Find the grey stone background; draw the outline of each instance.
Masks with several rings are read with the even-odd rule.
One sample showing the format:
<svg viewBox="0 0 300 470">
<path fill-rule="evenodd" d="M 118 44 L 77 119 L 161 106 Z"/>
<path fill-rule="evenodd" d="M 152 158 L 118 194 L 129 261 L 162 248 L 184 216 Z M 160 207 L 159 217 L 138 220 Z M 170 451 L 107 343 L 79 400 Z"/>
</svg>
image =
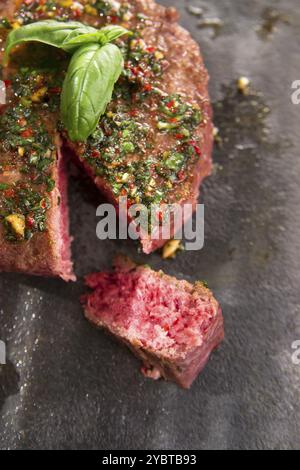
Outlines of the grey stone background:
<svg viewBox="0 0 300 470">
<path fill-rule="evenodd" d="M 206 242 L 203 251 L 182 253 L 173 261 L 162 261 L 158 253 L 148 257 L 141 256 L 133 242 L 99 242 L 95 235 L 95 208 L 102 198 L 87 182 L 74 173 L 70 193 L 74 259 L 79 282 L 67 285 L 60 281 L 10 274 L 0 274 L 0 339 L 7 343 L 8 364 L 0 367 L 0 449 L 7 449 L 256 449 L 295 449 L 300 447 L 300 366 L 292 363 L 292 343 L 300 338 L 300 304 L 299 281 L 300 243 L 300 132 L 299 128 L 300 106 L 291 104 L 291 83 L 300 78 L 300 23 L 299 0 L 254 0 L 250 2 L 237 0 L 184 1 L 162 0 L 164 5 L 176 5 L 181 12 L 181 22 L 200 43 L 211 78 L 210 88 L 215 107 L 215 119 L 223 138 L 223 146 L 215 150 L 215 174 L 203 185 L 202 198 L 206 207 Z M 93 270 L 107 268 L 117 250 L 130 255 L 137 260 L 146 260 L 154 267 L 191 280 L 206 279 L 223 307 L 226 329 L 226 342 L 212 357 L 207 367 L 190 391 L 182 391 L 172 384 L 146 380 L 139 373 L 139 365 L 129 352 L 84 321 L 78 297 L 84 290 L 83 275 Z M 273 7 L 290 16 L 289 24 L 279 21 L 275 32 L 266 38 L 258 30 L 263 23 L 265 7 Z M 215 38 L 210 28 L 198 28 L 200 19 L 186 11 L 187 4 L 202 6 L 206 18 L 220 17 L 225 23 Z M 234 96 L 232 84 L 240 75 L 246 75 L 263 95 L 253 99 Z"/>
</svg>

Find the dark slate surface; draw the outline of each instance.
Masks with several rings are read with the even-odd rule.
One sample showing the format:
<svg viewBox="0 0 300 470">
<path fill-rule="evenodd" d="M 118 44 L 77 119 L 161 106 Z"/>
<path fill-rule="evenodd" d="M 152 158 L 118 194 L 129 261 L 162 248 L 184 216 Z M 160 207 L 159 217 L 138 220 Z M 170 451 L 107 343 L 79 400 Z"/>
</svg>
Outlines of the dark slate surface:
<svg viewBox="0 0 300 470">
<path fill-rule="evenodd" d="M 57 280 L 37 279 L 21 275 L 0 274 L 0 338 L 7 342 L 9 363 L 0 369 L 0 448 L 177 449 L 223 449 L 300 448 L 299 367 L 292 362 L 292 343 L 300 338 L 300 304 L 299 281 L 300 243 L 300 192 L 299 188 L 300 160 L 299 106 L 291 105 L 291 82 L 300 78 L 300 17 L 298 0 L 259 1 L 217 0 L 189 2 L 204 7 L 206 17 L 224 18 L 224 25 L 215 39 L 211 30 L 197 28 L 198 18 L 188 14 L 184 0 L 166 0 L 161 3 L 177 6 L 181 12 L 181 20 L 201 45 L 211 77 L 211 94 L 215 103 L 216 121 L 224 140 L 223 147 L 215 151 L 216 172 L 204 185 L 203 197 L 206 207 L 206 243 L 203 251 L 181 253 L 175 261 L 163 262 L 157 253 L 146 261 L 170 273 L 193 280 L 206 278 L 223 307 L 226 326 L 226 340 L 190 391 L 182 391 L 172 384 L 150 382 L 139 374 L 137 361 L 128 352 L 84 321 L 78 299 L 83 290 L 82 276 L 90 271 L 108 267 L 115 252 L 120 250 L 139 260 L 144 260 L 132 242 L 99 242 L 95 236 L 95 207 L 102 199 L 76 176 L 72 178 L 71 200 L 76 270 L 80 278 L 79 283 L 67 285 Z M 292 23 L 279 22 L 276 31 L 269 38 L 257 31 L 263 21 L 262 13 L 270 5 L 290 15 Z M 241 74 L 251 78 L 254 88 L 263 92 L 263 96 L 244 100 L 235 96 L 229 84 Z"/>
</svg>

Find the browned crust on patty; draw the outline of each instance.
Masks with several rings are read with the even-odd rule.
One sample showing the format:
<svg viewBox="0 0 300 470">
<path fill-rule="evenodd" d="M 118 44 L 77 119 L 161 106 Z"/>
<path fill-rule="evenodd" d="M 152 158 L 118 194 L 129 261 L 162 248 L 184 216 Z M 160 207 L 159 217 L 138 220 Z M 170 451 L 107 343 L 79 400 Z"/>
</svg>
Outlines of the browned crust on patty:
<svg viewBox="0 0 300 470">
<path fill-rule="evenodd" d="M 198 200 L 200 183 L 211 174 L 212 166 L 212 160 L 211 156 L 213 140 L 212 110 L 208 90 L 209 75 L 203 61 L 199 46 L 187 31 L 177 23 L 179 16 L 175 8 L 166 8 L 151 0 L 135 0 L 136 10 L 144 14 L 151 20 L 152 24 L 147 24 L 142 33 L 142 38 L 146 43 L 156 47 L 165 52 L 165 64 L 163 76 L 160 85 L 161 90 L 169 95 L 178 93 L 188 102 L 199 106 L 204 116 L 204 121 L 193 134 L 197 139 L 203 155 L 195 164 L 186 181 L 169 194 L 169 199 L 166 203 L 192 204 L 194 208 Z M 90 176 L 94 179 L 95 183 L 108 199 L 118 205 L 109 183 L 103 177 L 95 176 L 89 166 L 82 157 L 81 160 Z M 163 239 L 155 240 L 149 239 L 148 235 L 142 234 L 141 239 L 143 251 L 148 254 L 164 245 L 167 240 Z M 166 148 L 164 139 L 157 131 L 155 149 L 157 154 Z M 172 227 L 170 239 L 180 227 Z M 79 153 L 84 152 L 82 148 L 78 150 L 76 145 L 70 144 Z M 128 25 L 134 27 L 135 21 Z"/>
</svg>

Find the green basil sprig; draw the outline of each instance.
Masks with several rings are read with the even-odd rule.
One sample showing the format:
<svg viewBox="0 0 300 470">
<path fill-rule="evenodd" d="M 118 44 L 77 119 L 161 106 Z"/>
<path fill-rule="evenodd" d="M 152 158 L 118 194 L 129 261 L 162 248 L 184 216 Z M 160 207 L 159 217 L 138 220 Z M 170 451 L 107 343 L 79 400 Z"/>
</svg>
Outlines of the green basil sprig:
<svg viewBox="0 0 300 470">
<path fill-rule="evenodd" d="M 66 45 L 69 41 L 81 35 L 85 34 L 98 33 L 97 29 L 92 27 L 86 26 L 79 22 L 61 22 L 53 20 L 46 20 L 26 25 L 11 31 L 7 39 L 5 53 L 6 60 L 12 48 L 24 42 L 35 41 L 50 45 L 64 50 L 69 52 L 75 47 L 71 45 Z"/>
<path fill-rule="evenodd" d="M 5 53 L 6 61 L 12 48 L 22 43 L 30 41 L 36 41 L 56 47 L 73 54 L 65 77 L 61 99 L 61 113 L 62 119 L 71 140 L 85 142 L 96 129 L 100 116 L 105 112 L 107 105 L 111 99 L 115 83 L 119 78 L 123 68 L 124 62 L 122 54 L 119 48 L 111 42 L 125 34 L 131 34 L 125 28 L 112 25 L 104 27 L 99 30 L 92 27 L 86 26 L 79 22 L 62 22 L 46 20 L 27 25 L 12 31 L 8 36 Z"/>
<path fill-rule="evenodd" d="M 64 43 L 66 47 L 71 47 L 75 45 L 78 46 L 90 43 L 98 43 L 104 45 L 117 39 L 125 34 L 130 32 L 124 28 L 120 26 L 110 25 L 112 26 L 107 26 L 93 32 L 89 32 L 71 37 L 67 40 Z"/>
<path fill-rule="evenodd" d="M 122 71 L 123 63 L 123 57 L 119 48 L 113 44 L 107 44 L 103 46 L 99 44 L 88 44 L 79 48 L 74 54 L 71 60 L 64 83 L 61 99 L 61 108 L 62 118 L 69 132 L 69 136 L 71 140 L 85 141 L 96 129 L 100 116 L 104 113 L 107 106 L 111 99 L 115 83 L 118 79 Z"/>
</svg>

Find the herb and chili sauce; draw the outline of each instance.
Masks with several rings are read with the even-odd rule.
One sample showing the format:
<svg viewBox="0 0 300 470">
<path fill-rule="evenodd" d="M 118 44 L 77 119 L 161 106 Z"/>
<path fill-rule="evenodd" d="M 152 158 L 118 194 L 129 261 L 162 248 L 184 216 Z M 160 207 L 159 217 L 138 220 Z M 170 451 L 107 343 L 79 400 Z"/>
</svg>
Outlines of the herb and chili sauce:
<svg viewBox="0 0 300 470">
<path fill-rule="evenodd" d="M 38 70 L 21 67 L 16 75 L 10 80 L 5 81 L 8 91 L 8 105 L 0 116 L 0 150 L 2 157 L 0 163 L 0 219 L 4 227 L 6 240 L 14 242 L 30 239 L 37 232 L 44 232 L 47 227 L 47 212 L 50 207 L 50 194 L 56 185 L 52 177 L 56 162 L 56 150 L 53 135 L 47 131 L 46 119 L 43 115 L 43 109 L 47 112 L 57 112 L 57 102 L 56 94 L 52 92 L 53 86 L 58 80 L 58 74 L 54 74 L 53 70 Z"/>
<path fill-rule="evenodd" d="M 82 150 L 82 156 L 93 169 L 96 174 L 108 181 L 116 197 L 127 195 L 129 203 L 158 204 L 167 201 L 175 186 L 185 181 L 188 175 L 188 167 L 201 157 L 201 151 L 198 144 L 193 138 L 193 132 L 202 121 L 203 117 L 200 108 L 186 102 L 180 94 L 168 95 L 158 87 L 163 73 L 163 53 L 153 46 L 149 46 L 136 34 L 135 38 L 130 38 L 124 46 L 125 66 L 124 72 L 115 89 L 113 99 L 106 114 L 99 123 L 98 129 Z M 169 133 L 170 147 L 157 155 L 155 143 L 160 134 Z M 150 123 L 145 122 L 144 115 L 151 115 Z M 152 128 L 158 129 L 155 133 Z"/>
<path fill-rule="evenodd" d="M 101 121 L 98 128 L 93 137 L 89 139 L 82 156 L 94 170 L 97 175 L 105 178 L 111 186 L 116 197 L 126 195 L 132 203 L 142 203 L 146 205 L 153 203 L 158 204 L 167 199 L 167 195 L 173 190 L 175 185 L 186 179 L 188 166 L 200 158 L 201 152 L 195 141 L 189 140 L 191 131 L 198 121 L 198 110 L 191 112 L 192 107 L 188 106 L 182 118 L 190 135 L 176 134 L 174 136 L 174 145 L 169 149 L 158 155 L 154 152 L 155 146 L 155 137 L 150 126 L 139 119 L 143 106 L 148 106 L 148 101 L 144 99 L 139 104 L 134 113 L 130 105 L 127 110 L 125 105 L 111 105 L 109 110 Z M 151 94 L 149 100 L 154 99 Z"/>
<path fill-rule="evenodd" d="M 130 20 L 132 16 L 130 2 L 121 4 L 117 1 L 113 0 L 110 1 L 96 0 L 25 0 L 18 10 L 16 17 L 16 21 L 22 25 L 27 24 L 47 18 L 64 21 L 73 20 L 80 20 L 87 15 L 96 20 L 105 18 L 105 22 L 113 24 L 121 21 L 125 22 Z"/>
<path fill-rule="evenodd" d="M 164 70 L 167 65 L 162 48 L 144 41 L 142 34 L 145 23 L 150 21 L 137 11 L 134 1 L 126 2 L 91 0 L 26 0 L 17 12 L 12 27 L 46 19 L 54 19 L 63 21 L 74 20 L 99 28 L 105 24 L 120 24 L 133 30 L 133 36 L 117 40 L 123 54 L 125 65 L 120 79 L 114 89 L 113 98 L 94 133 L 85 144 L 75 146 L 81 157 L 92 168 L 95 174 L 107 181 L 116 197 L 126 194 L 130 203 L 159 204 L 172 201 L 173 194 L 176 198 L 189 196 L 189 176 L 196 162 L 202 158 L 201 147 L 196 130 L 205 120 L 200 108 L 189 102 L 180 93 L 169 95 L 163 89 Z M 0 217 L 5 227 L 7 238 L 13 241 L 29 238 L 36 232 L 47 229 L 47 212 L 50 202 L 49 193 L 53 188 L 51 181 L 51 172 L 55 163 L 55 150 L 53 146 L 53 137 L 48 133 L 46 124 L 40 120 L 41 111 L 57 113 L 63 76 L 55 81 L 56 73 L 52 74 L 52 85 L 44 78 L 38 83 L 40 72 L 30 69 L 20 72 L 18 80 L 13 80 L 12 86 L 18 97 L 16 104 L 2 115 L 1 145 L 3 150 L 7 145 L 12 159 L 0 167 Z M 5 164 L 11 165 L 13 159 L 25 177 L 20 187 L 17 182 L 10 184 L 2 183 L 1 176 L 5 170 Z M 166 134 L 168 138 L 163 146 L 158 145 Z M 19 219 L 6 219 L 11 215 L 18 215 Z M 57 127 L 62 130 L 61 123 L 57 117 Z M 34 89 L 29 88 L 32 81 Z M 51 71 L 45 75 L 51 76 Z"/>
</svg>

